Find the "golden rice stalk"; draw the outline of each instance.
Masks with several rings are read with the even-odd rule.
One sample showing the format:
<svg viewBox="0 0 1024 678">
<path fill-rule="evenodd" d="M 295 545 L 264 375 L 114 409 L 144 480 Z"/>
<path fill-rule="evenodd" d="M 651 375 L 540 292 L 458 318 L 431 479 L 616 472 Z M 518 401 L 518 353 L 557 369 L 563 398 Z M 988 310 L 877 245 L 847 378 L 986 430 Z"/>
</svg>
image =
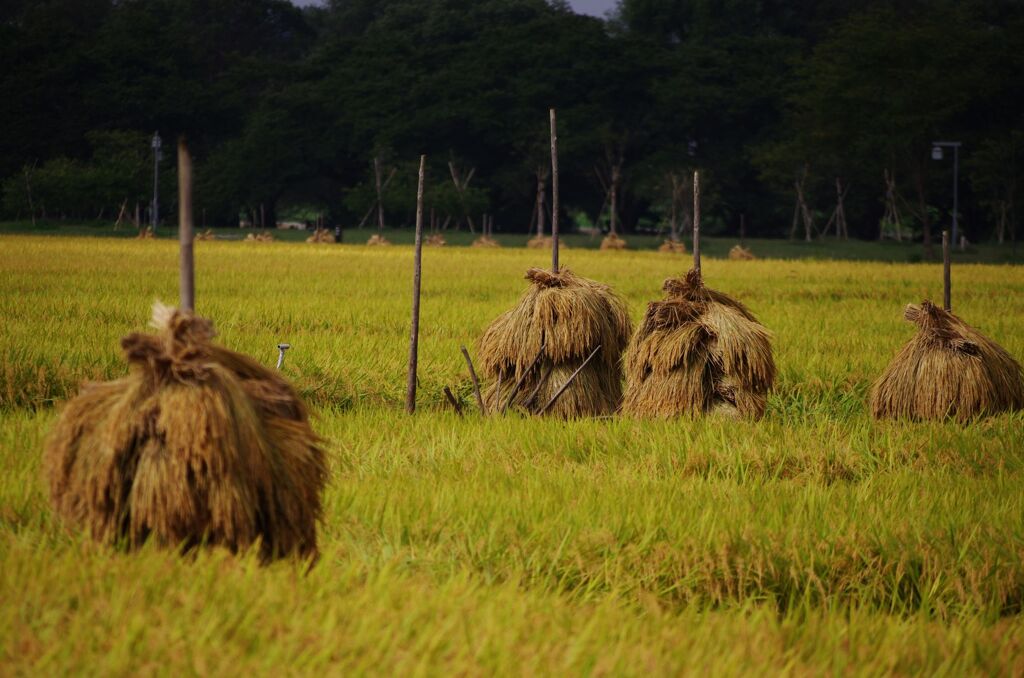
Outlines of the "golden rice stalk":
<svg viewBox="0 0 1024 678">
<path fill-rule="evenodd" d="M 650 303 L 641 326 L 633 336 L 624 358 L 627 382 L 622 411 L 637 416 L 670 416 L 719 412 L 757 419 L 764 415 L 768 393 L 773 386 L 775 373 L 770 334 L 738 300 L 704 286 L 699 272 L 690 271 L 685 277 L 665 280 L 665 300 Z"/>
<path fill-rule="evenodd" d="M 622 250 L 627 249 L 627 241 L 619 237 L 617 234 L 609 233 L 602 241 L 600 245 L 600 250 Z"/>
<path fill-rule="evenodd" d="M 334 237 L 328 229 L 324 228 L 317 228 L 306 240 L 307 243 L 334 243 Z"/>
<path fill-rule="evenodd" d="M 369 246 L 390 246 L 392 243 L 380 234 L 375 234 L 369 238 L 366 244 Z"/>
<path fill-rule="evenodd" d="M 675 241 L 669 240 L 665 240 L 659 247 L 659 252 L 668 253 L 685 254 L 687 250 L 684 242 L 680 240 Z"/>
<path fill-rule="evenodd" d="M 963 422 L 977 417 L 999 412 L 1024 408 L 1024 374 L 1019 363 L 1005 350 L 957 317 L 926 300 L 920 306 L 907 305 L 904 318 L 918 325 L 918 332 L 899 352 L 873 386 L 871 398 L 871 409 L 875 418 L 903 418 L 917 420 L 952 418 Z"/>
<path fill-rule="evenodd" d="M 752 251 L 740 245 L 735 245 L 729 250 L 728 258 L 732 260 L 753 260 L 757 258 L 752 252 Z"/>
<path fill-rule="evenodd" d="M 515 385 L 522 377 L 524 381 L 512 404 L 534 413 L 539 411 L 599 344 L 601 349 L 547 413 L 568 417 L 610 414 L 617 410 L 621 396 L 621 355 L 631 334 L 631 323 L 625 304 L 605 285 L 575 275 L 565 268 L 557 273 L 531 268 L 525 277 L 532 283 L 514 308 L 498 317 L 487 329 L 480 341 L 479 358 L 482 371 L 491 382 L 486 398 L 490 411 L 500 410 L 511 396 Z"/>
<path fill-rule="evenodd" d="M 501 247 L 501 245 L 497 240 L 485 235 L 475 239 L 471 246 L 478 248 L 494 248 Z"/>
<path fill-rule="evenodd" d="M 328 474 L 320 438 L 312 430 L 304 403 L 285 379 L 248 357 L 213 344 L 213 324 L 190 313 L 158 305 L 154 307 L 155 334 L 131 334 L 121 341 L 131 372 L 123 379 L 85 385 L 77 396 L 67 403 L 45 446 L 44 465 L 55 510 L 69 524 L 86 530 L 101 543 L 134 548 L 149 540 L 166 547 L 189 549 L 199 545 L 223 546 L 235 552 L 257 547 L 263 562 L 290 555 L 311 558 L 317 554 L 317 524 L 321 517 L 321 495 Z"/>
<path fill-rule="evenodd" d="M 436 233 L 429 236 L 425 239 L 423 244 L 429 246 L 444 246 L 447 244 L 445 239 L 443 235 L 439 233 Z"/>
</svg>

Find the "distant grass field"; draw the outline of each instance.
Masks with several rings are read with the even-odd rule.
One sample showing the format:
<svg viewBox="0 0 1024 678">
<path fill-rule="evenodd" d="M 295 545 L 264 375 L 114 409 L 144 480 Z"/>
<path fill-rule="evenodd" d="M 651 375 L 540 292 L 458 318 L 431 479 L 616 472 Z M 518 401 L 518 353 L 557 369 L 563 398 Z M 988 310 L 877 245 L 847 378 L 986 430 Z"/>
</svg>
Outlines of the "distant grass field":
<svg viewBox="0 0 1024 678">
<path fill-rule="evenodd" d="M 441 388 L 449 384 L 472 411 L 471 388 L 458 346 L 472 347 L 489 321 L 513 304 L 525 287 L 524 270 L 548 262 L 546 251 L 433 248 L 424 252 L 419 414 L 402 413 L 412 249 L 287 243 L 198 242 L 197 310 L 215 320 L 223 343 L 272 365 L 278 341 L 292 343 L 284 368 L 318 413 L 314 426 L 329 442 L 331 467 L 320 563 L 308 574 L 291 562 L 267 568 L 214 551 L 189 560 L 150 549 L 131 555 L 109 552 L 64 529 L 51 514 L 40 474 L 39 451 L 60 403 L 83 381 L 122 375 L 118 338 L 146 326 L 152 300 L 176 301 L 175 242 L 4 235 L 0 245 L 0 673 L 191 674 L 368 672 L 413 674 L 654 673 L 951 673 L 1020 675 L 1024 668 L 1024 413 L 1008 414 L 970 424 L 873 422 L 865 410 L 869 385 L 914 329 L 901 319 L 904 304 L 941 296 L 941 270 L 931 264 L 772 260 L 731 262 L 710 257 L 703 266 L 708 284 L 741 298 L 773 332 L 780 379 L 763 422 L 711 419 L 650 422 L 624 419 L 566 421 L 457 417 L 444 404 Z M 953 310 L 1024 359 L 1024 267 L 964 264 L 954 268 Z M 562 253 L 564 266 L 609 284 L 626 299 L 637 321 L 665 277 L 685 271 L 690 258 L 650 252 L 603 252 L 573 248 Z"/>
</svg>

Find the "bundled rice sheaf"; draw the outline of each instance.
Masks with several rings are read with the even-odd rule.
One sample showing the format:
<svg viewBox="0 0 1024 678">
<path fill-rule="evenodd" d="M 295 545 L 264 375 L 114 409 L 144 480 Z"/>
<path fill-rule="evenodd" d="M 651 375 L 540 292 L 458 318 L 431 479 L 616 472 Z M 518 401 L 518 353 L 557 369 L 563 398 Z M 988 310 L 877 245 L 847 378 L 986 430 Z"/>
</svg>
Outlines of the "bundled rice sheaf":
<svg viewBox="0 0 1024 678">
<path fill-rule="evenodd" d="M 664 241 L 659 247 L 659 252 L 670 253 L 685 254 L 687 250 L 684 242 L 680 240 L 674 240 L 669 239 Z"/>
<path fill-rule="evenodd" d="M 366 244 L 369 246 L 390 246 L 392 243 L 380 234 L 375 234 L 369 238 Z"/>
<path fill-rule="evenodd" d="M 210 228 L 200 233 L 194 234 L 194 240 L 201 241 L 211 241 L 216 239 L 215 235 Z"/>
<path fill-rule="evenodd" d="M 514 308 L 497 318 L 487 329 L 480 342 L 479 352 L 482 370 L 491 383 L 485 398 L 488 410 L 499 412 L 512 397 L 512 405 L 537 414 L 597 347 L 601 348 L 546 413 L 564 417 L 606 415 L 617 411 L 621 398 L 621 355 L 631 334 L 631 324 L 625 303 L 605 285 L 575 275 L 565 268 L 556 273 L 539 269 L 530 269 L 525 276 L 532 283 Z M 521 379 L 522 384 L 516 392 L 514 387 Z"/>
<path fill-rule="evenodd" d="M 272 242 L 275 240 L 274 235 L 267 231 L 263 231 L 259 233 L 250 233 L 246 236 L 245 241 L 250 242 Z"/>
<path fill-rule="evenodd" d="M 616 233 L 609 233 L 602 241 L 600 247 L 601 250 L 619 250 L 628 249 L 627 241 L 621 238 Z"/>
<path fill-rule="evenodd" d="M 424 244 L 428 246 L 444 246 L 447 244 L 445 239 L 443 235 L 439 233 L 436 233 L 429 236 L 424 240 Z"/>
<path fill-rule="evenodd" d="M 763 417 L 768 394 L 774 384 L 775 370 L 769 333 L 742 303 L 725 294 L 705 287 L 699 272 L 691 270 L 685 277 L 665 280 L 665 300 L 650 303 L 641 326 L 632 338 L 624 360 L 627 382 L 623 411 L 634 416 L 658 416 L 697 415 L 710 412 L 753 418 Z"/>
<path fill-rule="evenodd" d="M 155 236 L 153 230 L 151 226 L 147 226 L 147 227 L 140 229 L 135 239 L 153 239 Z"/>
<path fill-rule="evenodd" d="M 532 249 L 546 249 L 550 250 L 552 248 L 553 240 L 552 236 L 533 236 L 527 243 L 527 248 Z M 564 239 L 560 239 L 559 244 L 559 249 L 564 250 L 569 249 L 565 243 Z"/>
<path fill-rule="evenodd" d="M 1020 364 L 1004 349 L 953 314 L 925 300 L 920 306 L 907 305 L 904 318 L 918 326 L 918 332 L 899 352 L 873 387 L 871 399 L 872 412 L 875 418 L 902 418 L 918 420 L 953 418 L 963 422 L 987 414 L 1024 408 L 1024 377 Z"/>
<path fill-rule="evenodd" d="M 213 324 L 190 313 L 156 305 L 153 320 L 157 334 L 131 334 L 121 342 L 131 369 L 127 378 L 86 385 L 66 406 L 46 444 L 44 459 L 52 500 L 58 514 L 71 524 L 87 530 L 99 542 L 133 548 L 150 541 L 166 547 L 189 549 L 200 545 L 223 546 L 235 552 L 257 547 L 262 561 L 292 555 L 308 558 L 317 554 L 317 524 L 321 516 L 321 495 L 328 474 L 320 438 L 312 430 L 304 403 L 286 380 L 248 357 L 212 343 Z"/>
<path fill-rule="evenodd" d="M 728 258 L 732 260 L 753 260 L 757 258 L 752 252 L 752 251 L 738 244 L 731 248 L 728 254 Z"/>
<path fill-rule="evenodd" d="M 501 245 L 497 240 L 485 235 L 474 240 L 471 246 L 479 248 L 494 248 L 501 247 Z"/>
<path fill-rule="evenodd" d="M 327 228 L 317 228 L 306 240 L 307 243 L 334 243 L 334 236 Z"/>
</svg>

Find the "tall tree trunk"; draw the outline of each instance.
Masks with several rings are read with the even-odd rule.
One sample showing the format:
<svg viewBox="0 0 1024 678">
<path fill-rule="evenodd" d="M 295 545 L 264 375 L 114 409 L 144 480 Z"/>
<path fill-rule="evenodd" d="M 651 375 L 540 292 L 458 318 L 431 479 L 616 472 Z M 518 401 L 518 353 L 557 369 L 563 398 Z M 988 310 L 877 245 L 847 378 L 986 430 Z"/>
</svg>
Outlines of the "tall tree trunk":
<svg viewBox="0 0 1024 678">
<path fill-rule="evenodd" d="M 610 233 L 617 236 L 618 204 L 618 194 L 621 181 L 621 162 L 612 165 L 611 169 L 610 194 Z"/>
<path fill-rule="evenodd" d="M 384 226 L 384 219 L 382 193 L 382 188 L 381 165 L 379 155 L 373 161 L 377 204 L 378 230 L 382 234 Z"/>
</svg>

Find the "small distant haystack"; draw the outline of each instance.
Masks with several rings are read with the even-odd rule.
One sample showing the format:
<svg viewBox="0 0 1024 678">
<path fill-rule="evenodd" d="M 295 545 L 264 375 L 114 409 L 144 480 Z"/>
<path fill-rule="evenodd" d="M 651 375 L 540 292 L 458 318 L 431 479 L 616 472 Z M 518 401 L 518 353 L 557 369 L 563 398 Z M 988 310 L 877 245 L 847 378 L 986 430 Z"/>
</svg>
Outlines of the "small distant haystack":
<svg viewBox="0 0 1024 678">
<path fill-rule="evenodd" d="M 135 239 L 153 239 L 155 236 L 153 230 L 151 226 L 147 226 L 139 230 L 138 234 Z"/>
<path fill-rule="evenodd" d="M 735 245 L 730 250 L 728 256 L 729 260 L 753 260 L 757 258 L 750 250 L 740 245 Z"/>
<path fill-rule="evenodd" d="M 608 286 L 577 276 L 563 268 L 557 273 L 534 268 L 525 274 L 531 285 L 514 308 L 497 318 L 487 329 L 480 342 L 479 353 L 483 371 L 491 383 L 486 399 L 488 411 L 501 411 L 508 402 L 532 413 L 540 413 L 556 393 L 599 346 L 598 351 L 545 413 L 565 417 L 604 415 L 617 411 L 621 396 L 621 355 L 631 334 L 631 324 L 625 304 Z"/>
<path fill-rule="evenodd" d="M 390 246 L 392 243 L 380 234 L 375 234 L 369 238 L 366 244 L 369 246 Z"/>
<path fill-rule="evenodd" d="M 553 245 L 553 238 L 550 236 L 535 236 L 527 242 L 527 248 L 532 249 L 550 249 Z M 559 250 L 565 250 L 569 249 L 564 240 L 560 239 L 559 244 Z"/>
<path fill-rule="evenodd" d="M 327 228 L 316 228 L 313 232 L 306 240 L 307 243 L 334 243 L 335 241 L 333 234 Z"/>
<path fill-rule="evenodd" d="M 206 241 L 211 241 L 217 239 L 210 228 L 205 231 L 197 234 L 194 237 L 195 240 Z"/>
<path fill-rule="evenodd" d="M 445 239 L 443 235 L 439 233 L 435 233 L 427 237 L 424 241 L 424 245 L 431 246 L 444 246 L 447 244 Z"/>
<path fill-rule="evenodd" d="M 901 418 L 920 420 L 952 418 L 963 422 L 983 415 L 1024 408 L 1024 377 L 1021 366 L 1008 352 L 954 315 L 926 300 L 920 305 L 907 305 L 904 318 L 918 326 L 918 332 L 899 352 L 872 388 L 871 410 L 875 418 Z"/>
<path fill-rule="evenodd" d="M 659 247 L 659 252 L 678 254 L 686 254 L 687 250 L 684 242 L 680 240 L 674 240 L 669 239 L 664 241 Z"/>
<path fill-rule="evenodd" d="M 706 287 L 698 271 L 692 270 L 683 277 L 667 279 L 663 287 L 667 295 L 663 301 L 651 302 L 641 325 L 632 340 L 624 358 L 627 382 L 623 411 L 634 416 L 656 416 L 697 415 L 714 412 L 757 419 L 764 415 L 768 393 L 773 386 L 775 370 L 769 333 L 743 304 L 729 296 Z"/>
<path fill-rule="evenodd" d="M 259 233 L 250 233 L 246 236 L 245 241 L 250 242 L 259 242 L 266 243 L 275 241 L 274 235 L 267 231 L 263 231 Z"/>
<path fill-rule="evenodd" d="M 129 334 L 121 343 L 131 370 L 127 378 L 87 385 L 67 404 L 47 442 L 44 457 L 51 497 L 58 514 L 70 524 L 86 529 L 101 543 L 134 548 L 149 540 L 165 547 L 189 549 L 200 545 L 223 546 L 234 552 L 257 548 L 263 562 L 290 555 L 313 557 L 317 551 L 316 525 L 321 516 L 321 495 L 327 476 L 324 449 L 310 425 L 304 403 L 285 379 L 248 357 L 212 343 L 213 324 L 190 313 L 156 305 L 153 318 L 156 334 Z"/>
<path fill-rule="evenodd" d="M 489 236 L 485 235 L 474 240 L 471 246 L 478 248 L 497 248 L 502 246 L 497 240 Z"/>
<path fill-rule="evenodd" d="M 627 249 L 627 241 L 621 238 L 615 233 L 609 233 L 602 241 L 600 245 L 600 250 L 622 250 Z"/>
</svg>

